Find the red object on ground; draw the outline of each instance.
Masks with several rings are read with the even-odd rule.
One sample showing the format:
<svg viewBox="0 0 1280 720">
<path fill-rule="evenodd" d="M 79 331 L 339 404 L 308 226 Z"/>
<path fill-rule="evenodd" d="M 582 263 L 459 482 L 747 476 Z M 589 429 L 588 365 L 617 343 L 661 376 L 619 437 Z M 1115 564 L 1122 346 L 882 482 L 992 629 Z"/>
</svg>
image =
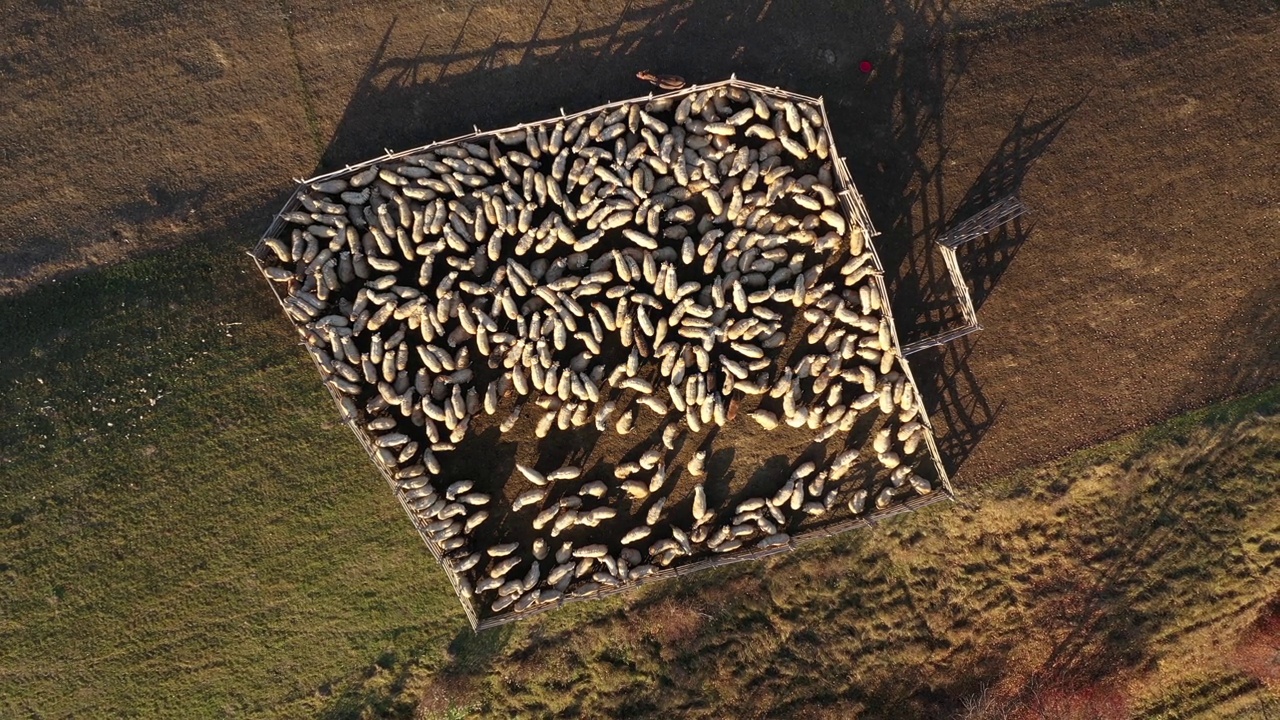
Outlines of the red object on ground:
<svg viewBox="0 0 1280 720">
<path fill-rule="evenodd" d="M 862 73 L 866 74 L 871 72 L 873 68 L 872 62 L 864 60 L 859 63 L 859 68 Z"/>
</svg>

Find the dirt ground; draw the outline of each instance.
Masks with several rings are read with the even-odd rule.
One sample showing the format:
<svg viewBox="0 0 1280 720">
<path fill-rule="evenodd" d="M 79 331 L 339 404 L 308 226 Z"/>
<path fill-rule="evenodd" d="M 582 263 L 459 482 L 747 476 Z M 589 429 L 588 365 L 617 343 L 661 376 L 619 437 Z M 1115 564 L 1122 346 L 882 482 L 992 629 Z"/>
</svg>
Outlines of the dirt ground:
<svg viewBox="0 0 1280 720">
<path fill-rule="evenodd" d="M 298 178 L 395 149 L 643 93 L 634 71 L 647 68 L 709 82 L 729 74 L 826 98 L 837 138 L 879 228 L 899 320 L 906 341 L 929 333 L 952 317 L 932 241 L 952 222 L 1004 193 L 1018 189 L 1032 214 L 962 252 L 984 331 L 945 348 L 911 358 L 962 495 L 966 484 L 1047 459 L 1220 397 L 1280 379 L 1280 167 L 1277 163 L 1280 23 L 1275 0 L 1165 2 L 888 0 L 835 9 L 821 2 L 734 1 L 328 3 L 248 0 L 227 4 L 41 0 L 19 4 L 0 19 L 0 133 L 0 190 L 10 209 L 0 217 L 0 291 L 14 293 L 65 274 L 213 232 L 251 244 Z"/>
</svg>

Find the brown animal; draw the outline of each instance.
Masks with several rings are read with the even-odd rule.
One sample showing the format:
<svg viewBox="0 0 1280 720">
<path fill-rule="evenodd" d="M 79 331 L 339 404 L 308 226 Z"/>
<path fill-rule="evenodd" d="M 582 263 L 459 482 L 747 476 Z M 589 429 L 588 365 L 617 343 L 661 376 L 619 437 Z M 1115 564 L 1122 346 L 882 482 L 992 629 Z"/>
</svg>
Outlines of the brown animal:
<svg viewBox="0 0 1280 720">
<path fill-rule="evenodd" d="M 648 70 L 641 70 L 636 75 L 637 78 L 648 82 L 662 89 L 669 90 L 675 90 L 683 87 L 687 84 L 684 79 L 675 75 L 668 75 L 656 74 Z"/>
</svg>

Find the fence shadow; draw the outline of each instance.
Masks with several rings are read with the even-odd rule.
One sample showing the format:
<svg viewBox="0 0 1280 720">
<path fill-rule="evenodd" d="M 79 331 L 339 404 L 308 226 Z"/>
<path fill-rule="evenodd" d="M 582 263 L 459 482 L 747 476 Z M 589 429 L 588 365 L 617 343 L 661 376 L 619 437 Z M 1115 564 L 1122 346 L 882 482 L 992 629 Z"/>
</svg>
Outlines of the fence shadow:
<svg viewBox="0 0 1280 720">
<path fill-rule="evenodd" d="M 1004 406 L 1003 402 L 993 408 L 982 391 L 981 384 L 969 365 L 969 357 L 980 340 L 971 335 L 958 339 L 946 345 L 921 352 L 911 357 L 914 373 L 924 395 L 934 403 L 937 444 L 944 466 L 950 476 L 956 474 L 987 431 L 996 421 Z"/>
<path fill-rule="evenodd" d="M 555 0 L 546 0 L 531 38 L 514 41 L 476 18 L 479 5 L 472 5 L 448 52 L 401 54 L 392 49 L 399 38 L 396 19 L 389 23 L 322 156 L 316 172 L 326 172 L 367 157 L 483 129 L 496 128 L 547 117 L 649 92 L 653 87 L 633 77 L 638 70 L 649 68 L 684 75 L 691 83 L 718 80 L 733 74 L 775 85 L 795 78 L 777 63 L 739 49 L 746 47 L 776 47 L 777 40 L 765 19 L 780 12 L 768 0 L 710 1 L 693 4 L 665 1 L 646 3 L 628 2 L 611 22 L 588 28 L 580 18 L 570 33 L 547 32 L 548 16 L 556 12 Z M 494 32 L 493 39 L 481 47 L 464 49 L 464 38 Z M 822 3 L 801 2 L 816 12 Z M 799 90 L 814 90 L 808 82 Z"/>
<path fill-rule="evenodd" d="M 901 342 L 905 344 L 963 322 L 950 278 L 935 244 L 954 217 L 944 181 L 949 149 L 945 122 L 947 102 L 974 59 L 974 49 L 951 35 L 956 7 L 948 0 L 889 0 L 884 13 L 898 26 L 904 42 L 891 56 L 880 58 L 869 88 L 872 96 L 863 109 L 845 113 L 831 111 L 834 127 L 868 127 L 870 131 L 850 144 L 839 138 L 880 235 L 875 242 L 883 264 Z M 970 338 L 911 356 L 911 361 L 927 405 L 940 421 L 937 425 L 940 453 L 949 474 L 957 471 L 998 415 L 1000 408 L 992 408 L 968 362 L 975 344 Z M 1007 163 L 993 160 L 988 167 L 1004 167 Z"/>
<path fill-rule="evenodd" d="M 897 110 L 887 121 L 893 131 L 895 155 L 878 157 L 873 165 L 856 172 L 873 217 L 883 224 L 876 244 L 882 258 L 901 341 L 906 344 L 958 326 L 964 323 L 953 284 L 935 242 L 950 228 L 1007 195 L 1017 192 L 1036 160 L 1049 148 L 1085 98 L 1038 120 L 1031 120 L 1031 100 L 1023 109 L 1009 132 L 958 204 L 948 198 L 944 176 L 948 152 L 945 112 L 947 99 L 973 59 L 973 50 L 947 38 L 952 6 L 944 0 L 922 0 L 916 3 L 893 2 L 894 11 L 913 18 L 923 47 L 897 61 L 896 74 L 899 80 L 881 103 Z M 990 404 L 968 362 L 978 340 L 967 338 L 911 356 L 916 376 L 932 410 L 941 417 L 938 445 L 949 473 L 956 473 L 1001 411 Z M 983 305 L 1034 229 L 1034 222 L 1020 217 L 960 247 L 957 254 L 976 309 Z M 875 148 L 864 148 L 865 157 L 876 158 Z"/>
<path fill-rule="evenodd" d="M 1023 108 L 1012 128 L 951 215 L 947 227 L 954 226 L 1005 197 L 1019 192 L 1022 184 L 1034 164 L 1052 144 L 1087 96 L 1041 120 L 1029 121 L 1031 101 Z M 970 286 L 971 297 L 975 308 L 980 309 L 1033 230 L 1034 222 L 1020 216 L 993 231 L 958 247 L 957 255 Z"/>
<path fill-rule="evenodd" d="M 947 278 L 944 265 L 931 243 L 945 228 L 946 197 L 943 182 L 948 149 L 944 124 L 946 103 L 971 61 L 969 46 L 950 37 L 955 7 L 949 0 L 889 0 L 884 11 L 902 27 L 903 45 L 899 51 L 881 60 L 873 74 L 872 95 L 864 111 L 846 119 L 833 112 L 833 125 L 855 127 L 864 124 L 876 130 L 852 144 L 843 144 L 851 169 L 881 235 L 875 242 L 883 263 L 901 338 L 905 344 L 920 332 L 920 320 L 953 309 L 946 285 L 928 281 Z"/>
<path fill-rule="evenodd" d="M 942 180 L 947 149 L 940 134 L 932 143 L 923 144 L 914 164 L 916 176 L 908 185 L 916 189 L 901 196 L 916 198 L 918 202 L 892 216 L 899 224 L 886 229 L 883 252 L 888 283 L 894 288 L 893 302 L 904 343 L 922 339 L 963 323 L 954 288 L 935 243 L 948 230 L 1009 195 L 1018 193 L 1033 164 L 1049 148 L 1086 97 L 1039 120 L 1029 121 L 1032 101 L 1028 101 L 987 164 L 951 211 Z M 1034 222 L 1019 217 L 980 237 L 961 245 L 956 251 L 976 309 L 981 307 L 1034 229 Z M 933 109 L 923 102 L 918 112 L 927 113 Z M 917 125 L 925 126 L 927 121 L 917 121 Z"/>
<path fill-rule="evenodd" d="M 939 251 L 934 247 L 938 235 L 1003 198 L 1018 193 L 1029 170 L 1053 142 L 1085 98 L 1039 121 L 1028 122 L 1029 102 L 996 152 L 946 221 L 937 225 L 935 230 L 924 234 L 919 252 L 930 255 L 930 261 L 912 266 L 921 273 L 914 283 L 907 281 L 904 286 L 923 290 L 927 299 L 917 306 L 916 333 L 929 334 L 958 323 L 958 310 L 950 280 L 937 274 Z M 1003 404 L 993 409 L 983 394 L 980 382 L 968 366 L 968 359 L 979 340 L 969 336 L 937 349 L 928 350 L 913 357 L 923 372 L 916 373 L 921 383 L 932 386 L 946 430 L 939 440 L 939 448 L 949 473 L 957 473 L 984 433 L 996 421 Z M 1021 216 L 957 248 L 957 259 L 968 283 L 974 308 L 980 310 L 1034 229 L 1034 221 Z M 949 302 L 945 310 L 938 309 L 939 302 Z"/>
<path fill-rule="evenodd" d="M 950 216 L 948 224 L 953 224 L 973 215 L 1005 196 L 1018 192 L 1033 165 L 1050 147 L 1081 105 L 1088 95 L 1038 121 L 1031 121 L 1029 117 L 1033 101 L 1029 100 L 1016 119 L 1014 125 Z"/>
</svg>

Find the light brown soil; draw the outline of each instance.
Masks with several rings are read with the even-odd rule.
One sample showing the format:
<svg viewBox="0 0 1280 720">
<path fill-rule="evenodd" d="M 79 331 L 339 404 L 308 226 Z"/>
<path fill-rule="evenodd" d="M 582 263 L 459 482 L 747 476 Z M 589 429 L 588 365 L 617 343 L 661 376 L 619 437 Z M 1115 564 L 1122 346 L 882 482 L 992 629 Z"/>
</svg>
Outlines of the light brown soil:
<svg viewBox="0 0 1280 720">
<path fill-rule="evenodd" d="M 244 0 L 229 5 L 91 1 L 21 3 L 0 18 L 0 153 L 7 171 L 0 178 L 9 211 L 0 216 L 0 289 L 13 293 L 66 272 L 189 239 L 213 228 L 251 244 L 298 176 L 424 142 L 634 95 L 647 89 L 631 76 L 646 67 L 700 81 L 739 76 L 825 97 L 838 140 L 881 231 L 880 251 L 904 269 L 894 283 L 901 326 L 919 309 L 923 334 L 944 314 L 945 294 L 920 288 L 940 267 L 927 245 L 962 208 L 1015 185 L 1034 212 L 1000 237 L 976 243 L 965 252 L 984 331 L 944 350 L 926 351 L 912 358 L 952 467 L 970 482 L 1040 461 L 1221 396 L 1261 386 L 1280 377 L 1280 244 L 1279 79 L 1275 71 L 1280 24 L 1274 1 L 1136 3 L 945 2 L 894 0 L 836 10 L 823 2 L 747 2 L 346 3 Z M 870 75 L 858 73 L 863 58 L 876 64 Z"/>
</svg>

